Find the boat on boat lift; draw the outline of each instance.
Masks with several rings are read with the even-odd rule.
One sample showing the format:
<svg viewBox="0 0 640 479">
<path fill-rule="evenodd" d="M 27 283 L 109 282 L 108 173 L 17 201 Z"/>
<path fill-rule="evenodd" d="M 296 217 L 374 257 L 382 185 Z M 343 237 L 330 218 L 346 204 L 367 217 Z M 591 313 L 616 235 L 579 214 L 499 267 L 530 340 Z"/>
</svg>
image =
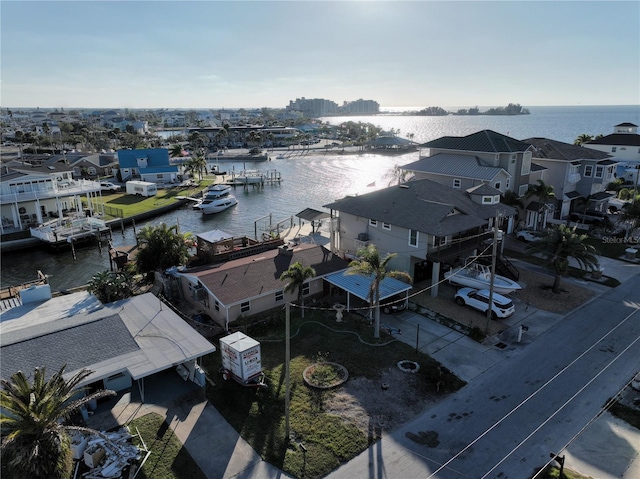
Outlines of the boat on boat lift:
<svg viewBox="0 0 640 479">
<path fill-rule="evenodd" d="M 491 285 L 491 271 L 488 266 L 481 264 L 476 261 L 467 261 L 466 265 L 451 269 L 444 274 L 445 278 L 451 283 L 478 289 L 490 289 Z M 520 284 L 506 277 L 495 274 L 493 276 L 493 291 L 502 294 L 506 294 L 522 289 Z"/>
</svg>

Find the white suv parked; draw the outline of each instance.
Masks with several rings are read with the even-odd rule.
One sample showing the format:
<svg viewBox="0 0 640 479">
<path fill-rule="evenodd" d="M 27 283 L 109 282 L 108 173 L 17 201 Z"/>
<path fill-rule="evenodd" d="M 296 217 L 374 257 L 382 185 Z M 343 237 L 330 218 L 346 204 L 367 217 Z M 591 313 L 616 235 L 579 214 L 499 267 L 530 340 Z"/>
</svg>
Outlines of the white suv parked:
<svg viewBox="0 0 640 479">
<path fill-rule="evenodd" d="M 459 305 L 467 305 L 486 314 L 488 308 L 489 302 L 490 291 L 485 289 L 481 290 L 466 287 L 457 291 L 454 298 L 455 302 Z M 511 299 L 494 292 L 493 296 L 492 319 L 507 318 L 515 313 L 515 308 Z"/>
</svg>

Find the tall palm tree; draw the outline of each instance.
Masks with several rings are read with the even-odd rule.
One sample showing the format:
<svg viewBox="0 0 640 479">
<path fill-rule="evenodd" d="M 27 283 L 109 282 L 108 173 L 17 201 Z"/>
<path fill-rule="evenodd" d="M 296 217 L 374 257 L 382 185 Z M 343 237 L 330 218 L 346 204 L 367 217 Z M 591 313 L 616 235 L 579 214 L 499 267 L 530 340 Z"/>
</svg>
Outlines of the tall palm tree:
<svg viewBox="0 0 640 479">
<path fill-rule="evenodd" d="M 304 266 L 299 262 L 295 262 L 285 271 L 280 275 L 280 281 L 287 281 L 283 292 L 290 293 L 297 293 L 297 297 L 302 307 L 301 310 L 301 315 L 304 319 L 304 298 L 303 293 L 304 283 L 308 280 L 316 276 L 316 272 L 314 268 L 309 266 Z"/>
<path fill-rule="evenodd" d="M 193 172 L 198 174 L 200 180 L 204 179 L 203 178 L 203 171 L 206 171 L 207 163 L 205 158 L 202 153 L 198 152 L 196 155 L 186 162 L 185 167 L 187 171 Z"/>
<path fill-rule="evenodd" d="M 140 230 L 137 236 L 140 247 L 136 260 L 138 270 L 143 273 L 149 273 L 153 271 L 162 270 L 171 267 L 185 264 L 189 256 L 189 248 L 193 243 L 193 235 L 190 233 L 179 233 L 176 225 L 169 227 L 164 223 L 154 226 L 146 226 Z"/>
<path fill-rule="evenodd" d="M 534 253 L 541 253 L 552 268 L 555 274 L 552 289 L 553 293 L 560 293 L 561 277 L 567 274 L 569 266 L 569 258 L 573 258 L 583 270 L 589 267 L 594 269 L 600 266 L 597 256 L 597 252 L 594 246 L 586 243 L 588 235 L 576 233 L 576 227 L 571 228 L 565 225 L 559 225 L 549 231 L 544 237 L 529 248 L 527 252 Z"/>
<path fill-rule="evenodd" d="M 387 277 L 391 277 L 411 283 L 411 276 L 405 272 L 397 271 L 387 271 L 387 266 L 390 260 L 396 257 L 396 253 L 388 254 L 382 259 L 375 245 L 370 245 L 358 251 L 357 258 L 350 263 L 347 274 L 357 274 L 367 276 L 373 278 L 369 290 L 369 300 L 370 306 L 375 308 L 374 338 L 378 339 L 380 335 L 380 283 Z"/>
<path fill-rule="evenodd" d="M 530 185 L 525 197 L 526 201 L 536 196 L 540 205 L 538 211 L 538 224 L 543 216 L 543 214 L 553 209 L 553 203 L 550 202 L 555 198 L 554 187 L 551 185 L 547 185 L 542 179 L 538 179 L 536 185 Z"/>
<path fill-rule="evenodd" d="M 45 369 L 36 368 L 33 377 L 33 383 L 29 383 L 29 378 L 21 371 L 14 373 L 9 380 L 1 379 L 0 403 L 2 408 L 0 419 L 2 426 L 2 444 L 3 462 L 13 477 L 66 479 L 71 477 L 72 455 L 68 430 L 95 432 L 89 429 L 63 424 L 71 415 L 88 402 L 115 393 L 109 390 L 101 390 L 77 399 L 78 385 L 93 372 L 84 368 L 68 380 L 63 379 L 66 364 L 47 381 Z"/>
</svg>

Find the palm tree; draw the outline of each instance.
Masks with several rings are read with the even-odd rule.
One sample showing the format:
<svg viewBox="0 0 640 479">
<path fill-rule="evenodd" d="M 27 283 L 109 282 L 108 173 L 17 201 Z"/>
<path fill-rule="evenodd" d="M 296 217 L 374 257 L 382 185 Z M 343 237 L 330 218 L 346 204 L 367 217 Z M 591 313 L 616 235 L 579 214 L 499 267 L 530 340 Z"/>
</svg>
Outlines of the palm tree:
<svg viewBox="0 0 640 479">
<path fill-rule="evenodd" d="M 369 245 L 358 252 L 358 258 L 350 263 L 347 274 L 357 274 L 369 277 L 372 279 L 369 292 L 369 300 L 370 306 L 375 308 L 374 339 L 380 338 L 380 283 L 387 277 L 391 277 L 403 280 L 409 283 L 412 281 L 410 275 L 405 272 L 397 271 L 387 271 L 387 266 L 389 261 L 398 255 L 394 253 L 388 254 L 382 259 L 375 245 Z"/>
<path fill-rule="evenodd" d="M 140 247 L 136 260 L 138 270 L 143 273 L 149 273 L 153 271 L 162 270 L 174 266 L 185 264 L 189 256 L 188 248 L 193 244 L 193 235 L 190 233 L 179 233 L 176 225 L 168 227 L 164 222 L 157 226 L 146 226 L 140 230 L 137 236 Z"/>
<path fill-rule="evenodd" d="M 414 174 L 404 169 L 400 165 L 396 164 L 393 168 L 385 173 L 384 177 L 389 179 L 388 186 L 392 186 L 394 184 L 401 184 L 411 180 L 413 178 Z"/>
<path fill-rule="evenodd" d="M 9 380 L 2 379 L 0 396 L 2 411 L 0 418 L 2 426 L 2 443 L 3 463 L 13 477 L 67 479 L 71 477 L 72 455 L 68 430 L 78 430 L 86 432 L 96 432 L 89 429 L 63 424 L 67 419 L 82 406 L 93 400 L 116 393 L 109 390 L 100 390 L 78 399 L 78 385 L 93 372 L 84 368 L 66 381 L 63 376 L 66 364 L 47 381 L 45 369 L 36 368 L 33 377 L 33 383 L 29 383 L 29 378 L 21 371 L 14 373 Z"/>
<path fill-rule="evenodd" d="M 567 274 L 569 266 L 569 258 L 573 258 L 583 270 L 589 267 L 594 269 L 599 267 L 597 252 L 594 246 L 586 243 L 588 235 L 576 233 L 576 227 L 571 228 L 565 225 L 559 225 L 549 231 L 543 238 L 528 249 L 528 252 L 535 253 L 541 253 L 554 271 L 555 275 L 552 290 L 555 293 L 561 293 L 560 287 L 562 276 Z"/>
<path fill-rule="evenodd" d="M 183 153 L 183 148 L 181 144 L 176 144 L 172 145 L 169 151 L 169 156 L 172 158 L 179 158 L 184 156 Z"/>
<path fill-rule="evenodd" d="M 316 276 L 316 272 L 314 268 L 309 266 L 305 267 L 299 262 L 295 262 L 285 271 L 281 274 L 280 279 L 282 281 L 288 281 L 284 288 L 284 292 L 289 293 L 297 293 L 297 297 L 302 307 L 301 311 L 301 315 L 304 319 L 304 300 L 303 293 L 304 283 L 308 280 Z"/>
<path fill-rule="evenodd" d="M 198 152 L 196 155 L 186 162 L 185 167 L 186 170 L 191 172 L 198 173 L 199 179 L 202 180 L 203 178 L 203 171 L 206 171 L 207 163 L 205 158 L 202 153 Z"/>
<path fill-rule="evenodd" d="M 127 268 L 123 268 L 121 271 L 113 272 L 106 270 L 93 275 L 88 285 L 88 291 L 95 295 L 102 303 L 109 303 L 132 296 L 133 280 L 133 276 Z"/>
<path fill-rule="evenodd" d="M 574 145 L 578 145 L 580 146 L 587 142 L 588 142 L 594 139 L 595 138 L 591 135 L 584 133 L 580 135 L 574 140 Z"/>
<path fill-rule="evenodd" d="M 553 204 L 549 201 L 555 198 L 554 187 L 551 185 L 547 185 L 542 179 L 538 179 L 536 185 L 529 185 L 529 189 L 525 195 L 525 199 L 528 200 L 532 197 L 537 197 L 540 204 L 538 211 L 538 221 L 539 223 L 543 212 L 553 209 Z"/>
</svg>

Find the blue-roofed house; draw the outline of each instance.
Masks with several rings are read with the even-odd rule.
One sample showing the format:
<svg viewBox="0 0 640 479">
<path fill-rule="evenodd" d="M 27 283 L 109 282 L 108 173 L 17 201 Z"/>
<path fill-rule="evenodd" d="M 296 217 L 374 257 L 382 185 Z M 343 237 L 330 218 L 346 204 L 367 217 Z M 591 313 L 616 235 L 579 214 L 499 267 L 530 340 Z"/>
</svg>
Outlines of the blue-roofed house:
<svg viewBox="0 0 640 479">
<path fill-rule="evenodd" d="M 178 166 L 169 164 L 169 151 L 165 148 L 152 149 L 118 150 L 118 160 L 122 177 L 122 181 L 133 180 L 139 180 L 156 183 L 173 183 L 178 181 Z"/>
</svg>

